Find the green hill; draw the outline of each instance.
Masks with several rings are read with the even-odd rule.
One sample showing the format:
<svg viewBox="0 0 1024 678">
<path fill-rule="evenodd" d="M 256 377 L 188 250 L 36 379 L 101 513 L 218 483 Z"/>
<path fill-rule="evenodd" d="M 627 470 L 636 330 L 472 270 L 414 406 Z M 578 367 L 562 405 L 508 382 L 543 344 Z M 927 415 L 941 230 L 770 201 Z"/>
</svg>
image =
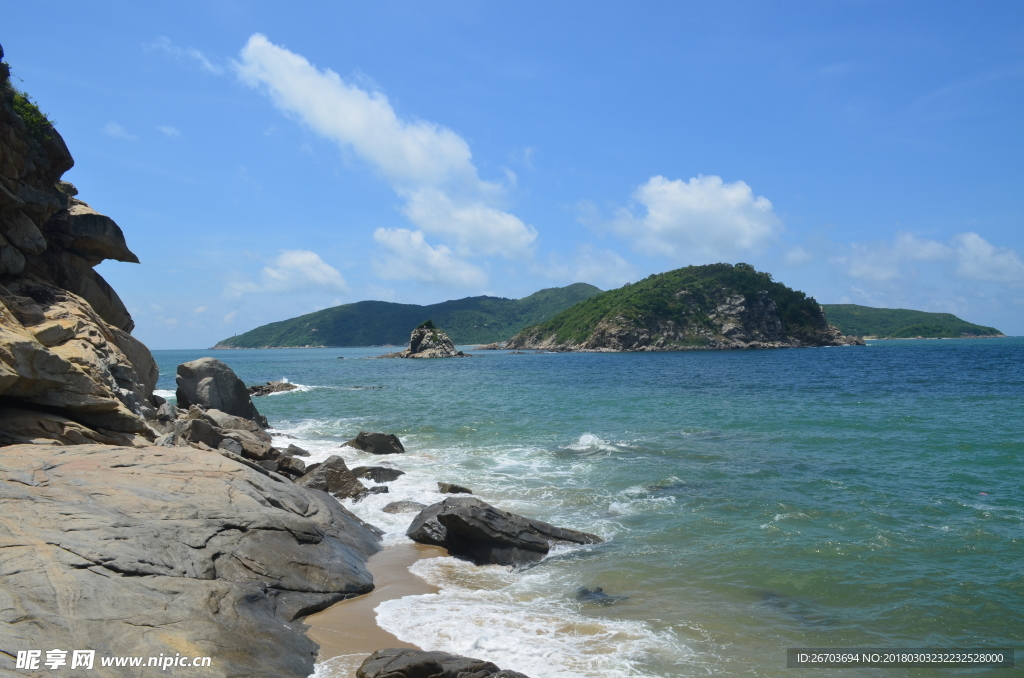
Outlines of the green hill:
<svg viewBox="0 0 1024 678">
<path fill-rule="evenodd" d="M 770 274 L 757 271 L 748 264 L 715 264 L 703 266 L 691 266 L 652 276 L 636 283 L 596 295 L 562 312 L 544 323 L 525 329 L 508 342 L 507 348 L 571 350 L 624 351 L 754 348 L 840 345 L 857 342 L 842 336 L 837 329 L 828 325 L 825 315 L 814 299 L 773 280 Z"/>
<path fill-rule="evenodd" d="M 216 348 L 259 348 L 270 347 L 403 345 L 408 343 L 411 330 L 429 318 L 457 344 L 480 344 L 506 340 L 524 327 L 542 322 L 571 306 L 602 292 L 599 288 L 581 282 L 565 287 L 544 289 L 519 300 L 485 296 L 471 297 L 425 306 L 377 301 L 364 301 L 330 308 L 287 320 L 268 324 L 219 342 Z"/>
<path fill-rule="evenodd" d="M 965 321 L 950 313 L 934 313 L 904 309 L 875 308 L 851 304 L 828 304 L 823 306 L 830 323 L 839 328 L 844 334 L 861 337 L 868 336 L 883 338 L 957 338 L 967 336 L 1001 336 L 1001 332 L 995 328 L 976 325 Z"/>
</svg>

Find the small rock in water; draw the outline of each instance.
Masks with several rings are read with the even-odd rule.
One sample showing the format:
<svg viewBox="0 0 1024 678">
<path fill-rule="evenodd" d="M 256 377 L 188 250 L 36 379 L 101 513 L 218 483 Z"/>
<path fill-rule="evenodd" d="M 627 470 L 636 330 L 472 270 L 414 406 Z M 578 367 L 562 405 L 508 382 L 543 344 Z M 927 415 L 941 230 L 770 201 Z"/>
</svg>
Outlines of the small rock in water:
<svg viewBox="0 0 1024 678">
<path fill-rule="evenodd" d="M 404 648 L 389 648 L 376 651 L 364 660 L 356 672 L 356 678 L 445 678 L 458 676 L 469 678 L 528 678 L 524 674 L 509 670 L 502 670 L 492 662 L 441 652 L 435 652 Z"/>
<path fill-rule="evenodd" d="M 306 457 L 311 456 L 309 452 L 293 444 L 289 444 L 289 446 L 282 452 L 288 456 L 299 456 Z"/>
<path fill-rule="evenodd" d="M 383 512 L 393 514 L 397 513 L 418 512 L 428 507 L 427 506 L 418 502 L 406 500 L 388 503 L 382 510 Z"/>
<path fill-rule="evenodd" d="M 393 434 L 375 433 L 360 431 L 358 435 L 353 439 L 346 442 L 342 446 L 349 446 L 373 454 L 396 454 L 405 453 L 405 449 L 398 437 Z"/>
<path fill-rule="evenodd" d="M 295 390 L 297 386 L 291 383 L 283 381 L 270 381 L 265 385 L 261 385 L 253 386 L 248 389 L 251 397 L 264 396 L 274 393 Z"/>
<path fill-rule="evenodd" d="M 622 600 L 626 600 L 628 596 L 615 596 L 607 594 L 603 591 L 602 587 L 587 588 L 582 586 L 576 593 L 576 599 L 582 602 L 594 603 L 601 605 L 610 605 Z"/>
<path fill-rule="evenodd" d="M 472 490 L 463 486 L 452 483 L 438 482 L 438 488 L 441 493 L 450 494 L 473 494 Z"/>
<path fill-rule="evenodd" d="M 360 466 L 352 469 L 352 473 L 358 478 L 366 478 L 378 483 L 389 482 L 396 480 L 401 476 L 404 475 L 404 471 L 388 467 L 380 466 Z"/>
</svg>

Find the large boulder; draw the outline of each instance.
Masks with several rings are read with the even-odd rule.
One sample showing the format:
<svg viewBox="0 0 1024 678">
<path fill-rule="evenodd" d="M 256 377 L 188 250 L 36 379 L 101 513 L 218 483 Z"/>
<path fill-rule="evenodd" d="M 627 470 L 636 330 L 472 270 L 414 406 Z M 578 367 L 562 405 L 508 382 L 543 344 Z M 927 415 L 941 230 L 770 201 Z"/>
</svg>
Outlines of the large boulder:
<svg viewBox="0 0 1024 678">
<path fill-rule="evenodd" d="M 308 471 L 295 481 L 300 484 L 311 489 L 327 492 L 339 499 L 349 498 L 360 499 L 368 493 L 367 489 L 347 467 L 344 461 L 340 456 L 332 455 L 324 463 L 311 465 Z"/>
<path fill-rule="evenodd" d="M 448 498 L 419 512 L 408 529 L 407 536 L 417 542 L 445 547 L 451 555 L 468 559 L 478 565 L 493 564 L 519 566 L 541 560 L 549 551 L 551 543 L 596 544 L 603 540 L 596 535 L 553 526 L 542 521 L 529 519 L 494 507 L 474 497 Z"/>
<path fill-rule="evenodd" d="M 22 445 L 5 448 L 0 458 L 0 608 L 0 635 L 5 653 L 24 649 L 83 648 L 96 650 L 96 676 L 143 675 L 137 672 L 100 668 L 101 656 L 213 656 L 213 666 L 202 670 L 205 677 L 270 676 L 305 678 L 311 674 L 318 646 L 305 637 L 299 618 L 374 588 L 365 560 L 379 549 L 380 532 L 356 518 L 328 496 L 259 472 L 224 455 L 187 448 L 129 448 L 104 445 Z"/>
<path fill-rule="evenodd" d="M 388 454 L 398 454 L 405 453 L 405 449 L 398 437 L 393 434 L 375 433 L 360 431 L 354 439 L 348 441 L 342 445 L 356 448 L 369 453 L 381 455 Z"/>
<path fill-rule="evenodd" d="M 499 669 L 496 665 L 490 662 L 442 652 L 434 652 L 404 648 L 389 648 L 376 651 L 365 660 L 356 672 L 357 678 L 528 678 L 523 674 L 513 671 Z"/>
<path fill-rule="evenodd" d="M 225 363 L 212 358 L 203 358 L 177 366 L 177 388 L 176 395 L 178 407 L 185 408 L 195 404 L 206 410 L 216 409 L 228 414 L 254 421 L 263 428 L 268 428 L 267 419 L 257 411 L 251 400 L 247 387 Z"/>
</svg>

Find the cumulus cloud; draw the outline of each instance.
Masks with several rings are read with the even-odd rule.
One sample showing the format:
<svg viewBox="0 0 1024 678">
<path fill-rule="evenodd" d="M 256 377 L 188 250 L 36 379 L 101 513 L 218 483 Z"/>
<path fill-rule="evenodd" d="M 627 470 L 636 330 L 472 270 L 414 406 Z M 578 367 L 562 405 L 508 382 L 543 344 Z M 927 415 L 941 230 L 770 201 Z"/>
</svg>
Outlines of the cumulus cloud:
<svg viewBox="0 0 1024 678">
<path fill-rule="evenodd" d="M 122 126 L 115 122 L 108 122 L 103 128 L 103 133 L 109 137 L 121 139 L 130 141 L 134 141 L 138 139 L 137 135 L 132 134 Z"/>
<path fill-rule="evenodd" d="M 453 243 L 461 254 L 498 254 L 512 259 L 527 257 L 537 231 L 500 207 L 505 186 L 479 178 L 468 143 L 452 130 L 432 122 L 402 119 L 383 93 L 348 82 L 329 69 L 319 70 L 302 56 L 270 42 L 264 35 L 254 34 L 241 51 L 235 70 L 243 82 L 266 93 L 279 109 L 299 119 L 322 136 L 355 153 L 388 182 L 396 193 L 406 201 L 403 212 L 421 230 Z"/>
<path fill-rule="evenodd" d="M 948 243 L 918 237 L 909 233 L 899 232 L 892 242 L 879 242 L 866 244 L 854 243 L 849 246 L 845 255 L 832 258 L 831 262 L 842 266 L 847 274 L 856 278 L 878 281 L 894 280 L 916 275 L 915 262 L 950 262 L 954 264 L 953 272 L 959 277 L 981 281 L 1012 282 L 1024 280 L 1024 262 L 1016 252 L 1008 248 L 994 246 L 976 233 L 968 232 L 954 235 Z"/>
<path fill-rule="evenodd" d="M 435 247 L 427 243 L 422 232 L 405 229 L 391 229 L 379 228 L 374 233 L 374 240 L 387 250 L 388 254 L 374 263 L 374 270 L 380 278 L 387 280 L 410 280 L 455 287 L 477 287 L 486 283 L 487 277 L 483 270 L 457 257 L 450 248 L 443 245 Z"/>
<path fill-rule="evenodd" d="M 314 252 L 306 250 L 287 250 L 281 252 L 272 265 L 263 268 L 260 273 L 260 281 L 233 281 L 229 283 L 226 292 L 229 297 L 237 297 L 247 293 L 287 293 L 312 290 L 348 292 L 348 285 L 339 271 L 326 263 Z"/>
<path fill-rule="evenodd" d="M 1008 248 L 995 247 L 973 231 L 953 236 L 952 241 L 957 260 L 957 273 L 963 277 L 978 280 L 1005 282 L 1024 281 L 1024 262 L 1016 252 Z"/>
<path fill-rule="evenodd" d="M 638 251 L 651 255 L 662 255 L 681 262 L 699 262 L 729 260 L 737 256 L 761 251 L 775 240 L 782 227 L 770 201 L 762 196 L 755 196 L 751 188 L 743 181 L 727 183 L 717 176 L 700 176 L 685 181 L 655 176 L 637 188 L 633 195 L 633 200 L 643 206 L 646 213 L 638 217 L 630 210 L 620 210 L 611 224 L 613 230 L 632 241 Z"/>
<path fill-rule="evenodd" d="M 224 69 L 210 60 L 199 50 L 192 47 L 184 48 L 176 45 L 167 37 L 161 36 L 148 46 L 152 49 L 156 49 L 179 59 L 183 58 L 190 59 L 200 66 L 202 70 L 215 75 L 219 75 L 223 73 Z"/>
<path fill-rule="evenodd" d="M 848 254 L 831 259 L 832 263 L 841 265 L 847 274 L 856 278 L 879 281 L 893 280 L 917 273 L 910 262 L 924 262 L 945 260 L 953 256 L 953 250 L 949 246 L 934 240 L 919 238 L 910 233 L 899 232 L 891 243 L 885 242 L 864 244 L 856 243 L 850 245 Z"/>
</svg>

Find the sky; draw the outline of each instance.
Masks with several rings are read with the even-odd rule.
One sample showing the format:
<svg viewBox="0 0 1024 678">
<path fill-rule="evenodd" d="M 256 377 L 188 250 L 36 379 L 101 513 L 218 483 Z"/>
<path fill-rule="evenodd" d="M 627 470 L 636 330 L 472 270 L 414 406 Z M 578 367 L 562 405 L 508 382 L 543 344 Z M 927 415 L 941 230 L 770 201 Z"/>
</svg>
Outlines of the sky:
<svg viewBox="0 0 1024 678">
<path fill-rule="evenodd" d="M 212 0 L 205 2 L 21 2 L 4 7 L 0 38 L 16 81 L 55 122 L 77 162 L 65 176 L 93 208 L 116 219 L 141 264 L 106 261 L 96 269 L 115 287 L 136 321 L 135 335 L 153 349 L 202 348 L 265 323 L 364 299 L 424 304 L 483 294 L 513 298 L 580 281 L 606 289 L 689 264 L 746 262 L 820 301 L 954 313 L 967 320 L 1024 336 L 1024 4 L 1017 2 L 684 2 L 251 2 Z"/>
</svg>

